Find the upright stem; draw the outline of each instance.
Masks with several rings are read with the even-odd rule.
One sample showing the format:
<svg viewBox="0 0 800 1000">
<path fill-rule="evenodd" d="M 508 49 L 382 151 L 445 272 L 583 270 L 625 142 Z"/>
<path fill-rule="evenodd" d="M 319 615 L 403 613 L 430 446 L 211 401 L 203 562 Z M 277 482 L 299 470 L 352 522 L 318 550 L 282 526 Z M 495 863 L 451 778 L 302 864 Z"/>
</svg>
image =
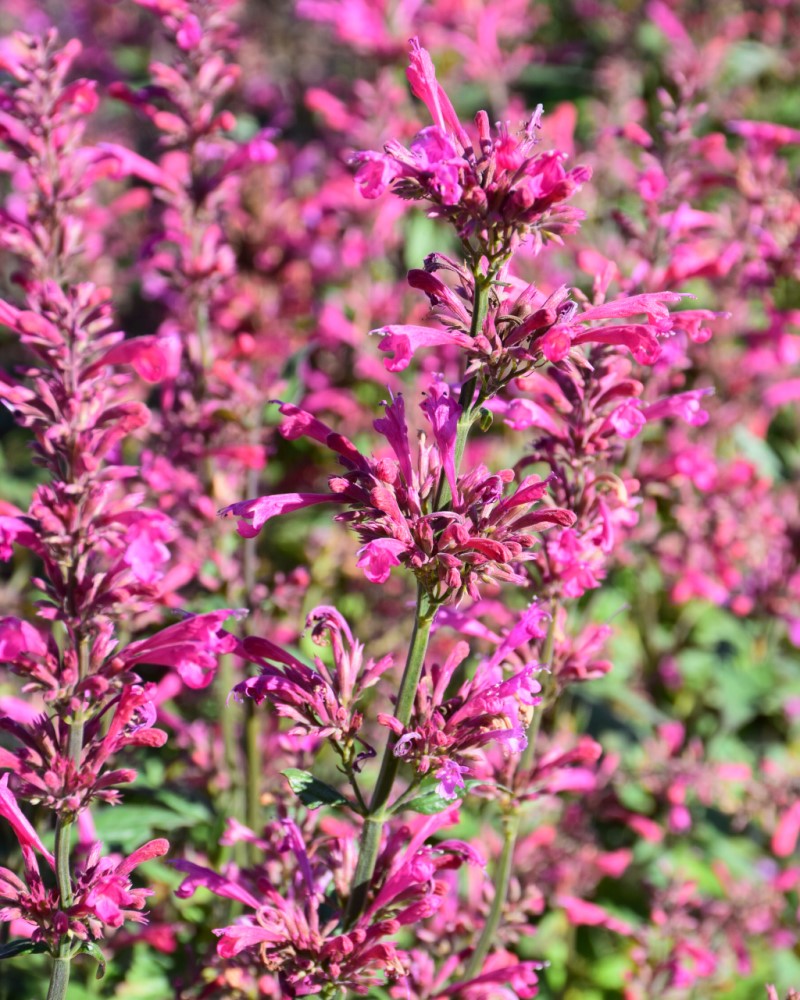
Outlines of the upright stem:
<svg viewBox="0 0 800 1000">
<path fill-rule="evenodd" d="M 387 742 L 383 755 L 378 779 L 372 797 L 368 814 L 365 818 L 359 849 L 359 856 L 345 922 L 350 926 L 363 910 L 380 848 L 382 830 L 387 818 L 383 810 L 391 794 L 398 767 L 398 760 L 393 751 L 396 740 L 392 734 Z M 435 610 L 425 590 L 419 585 L 414 625 L 404 671 L 399 690 L 395 710 L 395 716 L 404 728 L 410 719 L 430 636 L 430 632 Z"/>
<path fill-rule="evenodd" d="M 55 846 L 56 878 L 62 912 L 68 910 L 73 903 L 70 867 L 70 851 L 71 829 L 75 820 L 74 816 L 59 816 L 56 825 Z M 72 946 L 69 935 L 65 934 L 60 938 L 58 955 L 54 959 L 48 991 L 47 1000 L 65 1000 L 69 983 L 72 954 Z M 84 736 L 84 719 L 79 715 L 69 726 L 67 753 L 76 768 L 80 768 L 80 762 Z M 81 636 L 78 644 L 79 660 L 79 675 L 82 679 L 88 674 L 89 664 L 89 639 Z"/>
<path fill-rule="evenodd" d="M 503 844 L 494 879 L 495 891 L 489 914 L 467 968 L 466 979 L 472 979 L 480 973 L 485 959 L 495 942 L 496 935 L 501 922 L 508 891 L 513 864 L 513 855 L 520 827 L 521 817 L 519 804 L 513 803 L 503 817 Z M 527 733 L 528 741 L 517 768 L 517 775 L 523 775 L 529 770 L 534 758 L 536 743 L 543 713 L 547 706 L 547 699 L 543 700 L 536 708 Z M 542 666 L 548 668 L 552 665 L 557 607 L 554 602 L 551 609 L 551 615 L 542 655 Z"/>
<path fill-rule="evenodd" d="M 419 586 L 415 620 L 405 668 L 398 696 L 394 714 L 404 728 L 409 723 L 420 679 L 421 672 L 429 640 L 431 627 L 435 610 L 431 605 L 426 592 Z M 370 806 L 370 813 L 374 814 L 383 808 L 391 793 L 398 766 L 398 758 L 394 755 L 393 750 L 396 740 L 390 737 L 384 754 L 378 779 L 373 794 Z"/>
<path fill-rule="evenodd" d="M 47 996 L 47 1000 L 64 1000 L 67 994 L 67 990 L 69 982 L 71 961 L 69 957 L 59 957 L 54 960 Z"/>
<path fill-rule="evenodd" d="M 514 850 L 520 826 L 520 814 L 516 805 L 511 811 L 503 816 L 503 845 L 495 874 L 495 893 L 490 911 L 479 940 L 471 957 L 465 976 L 466 980 L 475 978 L 482 970 L 483 964 L 490 950 L 494 946 L 496 934 L 500 925 L 511 876 Z"/>
<path fill-rule="evenodd" d="M 534 706 L 534 713 L 527 732 L 527 744 L 520 758 L 516 773 L 520 776 L 530 769 L 533 759 L 539 731 L 543 715 L 548 706 L 548 700 L 546 695 L 538 706 Z M 551 616 L 542 653 L 542 666 L 547 670 L 551 669 L 554 647 L 557 609 L 557 605 L 554 601 L 551 607 Z"/>
<path fill-rule="evenodd" d="M 398 760 L 393 753 L 396 740 L 393 734 L 388 740 L 384 751 L 379 774 L 362 831 L 357 865 L 345 920 L 346 926 L 351 926 L 363 911 L 379 853 L 383 827 L 387 819 L 384 809 L 390 797 L 398 769 Z M 395 707 L 395 716 L 405 729 L 409 723 L 428 645 L 435 607 L 424 588 L 419 584 L 414 624 L 405 667 Z M 470 334 L 475 337 L 483 331 L 489 305 L 489 293 L 495 274 L 490 264 L 487 275 L 482 272 L 480 262 L 473 263 L 474 295 Z M 455 468 L 457 474 L 474 417 L 473 405 L 478 376 L 473 375 L 462 384 L 459 400 L 462 412 L 458 422 L 455 446 Z M 437 510 L 445 507 L 452 499 L 449 485 L 442 474 L 436 504 Z"/>
<path fill-rule="evenodd" d="M 261 718 L 252 699 L 245 699 L 244 715 L 245 741 L 245 812 L 247 825 L 257 834 L 261 833 L 262 817 L 261 789 L 263 764 L 262 757 L 262 727 Z M 243 572 L 244 602 L 249 611 L 253 611 L 253 592 L 256 586 L 257 572 L 257 556 L 255 539 L 244 539 L 243 544 Z M 252 496 L 256 494 L 258 486 L 258 474 L 256 469 L 249 469 L 247 473 L 247 495 Z M 247 844 L 251 864 L 256 862 L 256 845 Z M 257 442 L 260 436 L 257 425 L 250 431 L 250 438 L 253 443 Z"/>
</svg>

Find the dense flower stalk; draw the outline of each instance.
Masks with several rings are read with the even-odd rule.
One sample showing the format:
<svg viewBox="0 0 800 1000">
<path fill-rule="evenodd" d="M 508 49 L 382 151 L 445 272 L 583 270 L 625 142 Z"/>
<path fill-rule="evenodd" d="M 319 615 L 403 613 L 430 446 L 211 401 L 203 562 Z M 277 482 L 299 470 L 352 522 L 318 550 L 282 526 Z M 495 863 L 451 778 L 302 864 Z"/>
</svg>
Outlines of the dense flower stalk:
<svg viewBox="0 0 800 1000">
<path fill-rule="evenodd" d="M 673 0 L 570 9 L 515 0 L 298 0 L 294 5 L 242 0 L 6 0 L 0 21 L 30 33 L 0 40 L 0 395 L 7 406 L 0 437 L 0 824 L 14 848 L 0 871 L 0 981 L 20 994 L 62 1000 L 73 991 L 200 1000 L 286 997 L 500 1000 L 555 995 L 795 997 L 800 827 L 796 661 L 800 637 L 798 434 L 800 296 L 796 89 L 800 52 L 791 2 L 731 10 Z M 228 635 L 229 607 L 249 612 Z"/>
<path fill-rule="evenodd" d="M 80 47 L 75 41 L 62 47 L 53 31 L 44 38 L 17 35 L 6 49 L 5 64 L 13 79 L 5 94 L 0 137 L 12 155 L 8 163 L 21 196 L 1 236 L 19 261 L 22 303 L 0 302 L 0 317 L 35 361 L 16 378 L 3 374 L 0 390 L 4 403 L 33 437 L 36 459 L 49 476 L 35 491 L 28 510 L 2 516 L 3 557 L 10 558 L 12 542 L 29 550 L 41 564 L 39 618 L 50 625 L 43 628 L 10 616 L 0 621 L 3 660 L 44 698 L 45 712 L 23 720 L 3 716 L 0 725 L 16 741 L 17 749 L 1 751 L 0 765 L 12 773 L 17 796 L 48 808 L 56 818 L 55 853 L 47 853 L 20 812 L 5 775 L 6 816 L 20 839 L 25 863 L 25 881 L 5 871 L 3 918 L 27 920 L 33 946 L 45 945 L 54 960 L 48 998 L 61 1000 L 66 994 L 71 959 L 84 949 L 98 955 L 96 942 L 127 917 L 139 919 L 148 890 L 131 890 L 128 876 L 137 863 L 166 853 L 167 841 L 154 840 L 123 861 L 102 857 L 102 845 L 95 844 L 80 870 L 74 867 L 70 841 L 75 819 L 97 799 L 112 803 L 120 797 L 115 785 L 133 780 L 136 771 L 113 767 L 114 757 L 127 746 L 162 746 L 167 735 L 156 727 L 152 685 L 143 685 L 131 667 L 141 658 L 183 668 L 188 683 L 207 683 L 193 661 L 209 655 L 198 647 L 216 641 L 220 618 L 190 620 L 175 627 L 184 643 L 179 652 L 163 632 L 168 658 L 146 657 L 132 645 L 117 652 L 116 625 L 123 611 L 131 616 L 156 604 L 176 529 L 165 514 L 141 506 L 141 495 L 124 488 L 137 470 L 120 462 L 120 443 L 149 420 L 148 409 L 133 396 L 130 368 L 152 382 L 161 374 L 152 354 L 152 337 L 129 342 L 113 327 L 107 290 L 81 278 L 84 210 L 88 186 L 114 168 L 103 149 L 81 145 L 85 123 L 98 102 L 91 81 L 65 82 Z M 40 850 L 55 873 L 56 890 L 44 888 L 32 850 Z"/>
</svg>

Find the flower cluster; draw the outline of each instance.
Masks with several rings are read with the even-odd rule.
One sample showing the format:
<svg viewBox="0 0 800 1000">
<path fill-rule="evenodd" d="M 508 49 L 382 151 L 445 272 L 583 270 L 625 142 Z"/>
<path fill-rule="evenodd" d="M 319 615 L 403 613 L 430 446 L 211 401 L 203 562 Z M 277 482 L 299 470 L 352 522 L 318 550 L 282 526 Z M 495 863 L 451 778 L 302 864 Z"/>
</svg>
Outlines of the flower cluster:
<svg viewBox="0 0 800 1000">
<path fill-rule="evenodd" d="M 795 997 L 800 707 L 794 665 L 800 640 L 797 365 L 800 360 L 800 202 L 795 185 L 800 124 L 790 99 L 800 59 L 792 2 L 730 9 L 675 0 L 604 6 L 583 2 L 569 12 L 527 0 L 300 0 L 288 5 L 245 0 L 7 0 L 0 25 L 24 28 L 0 43 L 0 402 L 0 674 L 0 823 L 19 843 L 0 871 L 0 919 L 12 990 L 61 1000 L 107 968 L 104 993 L 212 998 L 389 996 L 425 1000 L 510 1000 L 555 995 Z M 168 851 L 185 880 L 177 895 L 161 860 Z"/>
<path fill-rule="evenodd" d="M 81 46 L 61 46 L 54 31 L 41 40 L 18 34 L 7 48 L 3 63 L 12 80 L 3 92 L 0 137 L 8 150 L 0 164 L 14 178 L 15 190 L 3 214 L 14 222 L 3 228 L 3 242 L 17 261 L 21 303 L 0 300 L 0 321 L 16 338 L 28 357 L 17 378 L 4 373 L 0 379 L 0 398 L 32 436 L 35 460 L 50 477 L 35 488 L 27 511 L 5 507 L 0 531 L 3 560 L 14 558 L 14 545 L 28 550 L 37 560 L 38 615 L 45 627 L 12 615 L 0 617 L 0 654 L 9 668 L 24 679 L 26 691 L 44 694 L 45 713 L 18 712 L 18 703 L 0 717 L 0 726 L 18 746 L 0 751 L 0 768 L 11 772 L 17 796 L 50 809 L 56 818 L 56 856 L 44 850 L 3 777 L 3 812 L 21 843 L 26 882 L 3 870 L 4 920 L 21 918 L 32 943 L 45 945 L 54 957 L 54 997 L 66 986 L 70 958 L 128 917 L 139 920 L 149 890 L 132 889 L 128 877 L 138 862 L 165 854 L 168 842 L 155 839 L 124 861 L 103 857 L 100 843 L 92 848 L 81 869 L 70 870 L 69 829 L 93 801 L 118 802 L 117 784 L 133 781 L 135 770 L 116 767 L 116 755 L 130 747 L 162 747 L 167 735 L 155 726 L 154 685 L 143 684 L 131 667 L 143 661 L 182 669 L 187 683 L 203 686 L 215 664 L 208 645 L 221 651 L 231 639 L 219 635 L 226 613 L 194 617 L 163 632 L 160 641 L 144 639 L 117 650 L 119 617 L 151 611 L 158 601 L 176 527 L 163 512 L 143 506 L 143 491 L 127 488 L 138 469 L 123 462 L 122 443 L 149 422 L 149 410 L 137 397 L 130 369 L 149 383 L 157 381 L 163 370 L 151 336 L 128 341 L 114 326 L 108 290 L 81 275 L 87 228 L 85 201 L 90 184 L 111 172 L 105 151 L 81 144 L 87 116 L 96 109 L 95 84 L 82 78 L 66 83 Z M 32 851 L 39 850 L 55 872 L 56 888 L 47 888 L 38 874 Z"/>
<path fill-rule="evenodd" d="M 541 106 L 517 136 L 501 125 L 493 136 L 487 113 L 481 110 L 476 118 L 477 134 L 472 139 L 463 128 L 449 98 L 437 80 L 430 54 L 413 38 L 407 74 L 413 93 L 424 102 L 435 124 L 420 131 L 408 149 L 395 140 L 386 144 L 384 153 L 370 152 L 355 154 L 356 182 L 365 198 L 378 197 L 391 185 L 395 193 L 404 198 L 430 202 L 433 214 L 449 221 L 463 241 L 473 241 L 478 254 L 492 258 L 501 253 L 509 255 L 518 240 L 531 236 L 540 247 L 545 241 L 574 231 L 583 213 L 564 204 L 592 174 L 585 166 L 566 171 L 563 166 L 563 155 L 557 152 L 534 153 L 542 111 Z"/>
<path fill-rule="evenodd" d="M 330 670 L 319 657 L 315 657 L 313 669 L 265 637 L 247 636 L 239 648 L 240 655 L 262 667 L 259 676 L 242 681 L 234 687 L 234 693 L 241 697 L 251 697 L 257 705 L 268 699 L 279 715 L 292 720 L 294 733 L 329 739 L 347 764 L 357 769 L 362 758 L 374 755 L 374 751 L 359 734 L 363 721 L 363 714 L 357 707 L 363 696 L 392 665 L 392 656 L 385 656 L 377 661 L 370 659 L 364 662 L 364 646 L 354 638 L 347 623 L 334 607 L 318 607 L 308 615 L 307 625 L 316 644 L 330 643 L 334 666 Z M 364 749 L 357 754 L 355 742 L 363 744 Z"/>
<path fill-rule="evenodd" d="M 411 764 L 419 776 L 424 776 L 433 768 L 437 783 L 436 791 L 444 799 L 454 799 L 471 773 L 470 763 L 483 747 L 498 742 L 509 753 L 519 754 L 527 745 L 526 732 L 541 688 L 534 676 L 536 664 L 528 664 L 520 671 L 505 679 L 496 654 L 488 663 L 481 664 L 474 678 L 464 683 L 448 698 L 447 693 L 454 674 L 469 654 L 468 644 L 461 642 L 455 644 L 446 661 L 423 670 L 411 720 L 405 728 L 393 715 L 381 715 L 377 718 L 397 736 L 392 751 L 394 755 Z"/>
<path fill-rule="evenodd" d="M 175 863 L 187 876 L 177 893 L 189 897 L 201 886 L 222 897 L 236 900 L 251 911 L 232 924 L 216 930 L 218 956 L 259 976 L 270 975 L 270 982 L 289 998 L 342 989 L 364 996 L 387 977 L 392 981 L 406 974 L 404 955 L 389 938 L 436 911 L 447 888 L 439 873 L 465 864 L 482 864 L 482 860 L 469 845 L 452 839 L 426 846 L 425 841 L 440 828 L 453 822 L 453 814 L 446 812 L 389 832 L 378 866 L 378 890 L 367 911 L 350 927 L 342 930 L 339 922 L 347 899 L 347 882 L 343 886 L 341 865 L 345 842 L 337 837 L 318 837 L 309 843 L 295 823 L 287 819 L 269 825 L 261 839 L 248 830 L 238 833 L 256 839 L 264 854 L 263 868 L 225 876 L 186 860 Z M 334 865 L 341 878 L 333 876 Z"/>
<path fill-rule="evenodd" d="M 394 565 L 407 565 L 437 604 L 457 601 L 465 592 L 477 599 L 480 581 L 495 580 L 523 581 L 514 564 L 530 559 L 534 538 L 531 532 L 574 522 L 570 511 L 553 507 L 531 508 L 545 497 L 549 483 L 529 476 L 506 496 L 503 489 L 514 479 L 510 469 L 492 474 L 482 465 L 459 477 L 455 467 L 457 430 L 461 409 L 443 386 L 435 383 L 422 407 L 431 425 L 432 444 L 421 437 L 416 464 L 412 459 L 402 395 L 386 406 L 385 417 L 375 421 L 375 429 L 385 437 L 394 454 L 394 458 L 366 458 L 350 441 L 307 412 L 287 403 L 280 408 L 289 419 L 283 426 L 284 435 L 291 438 L 306 435 L 336 451 L 347 474 L 330 477 L 328 494 L 276 494 L 230 505 L 219 513 L 240 518 L 237 529 L 246 536 L 254 534 L 273 516 L 310 505 L 329 502 L 345 504 L 351 509 L 338 518 L 352 525 L 364 544 L 358 564 L 373 583 L 384 583 Z M 448 484 L 450 499 L 444 502 L 443 484 Z"/>
</svg>

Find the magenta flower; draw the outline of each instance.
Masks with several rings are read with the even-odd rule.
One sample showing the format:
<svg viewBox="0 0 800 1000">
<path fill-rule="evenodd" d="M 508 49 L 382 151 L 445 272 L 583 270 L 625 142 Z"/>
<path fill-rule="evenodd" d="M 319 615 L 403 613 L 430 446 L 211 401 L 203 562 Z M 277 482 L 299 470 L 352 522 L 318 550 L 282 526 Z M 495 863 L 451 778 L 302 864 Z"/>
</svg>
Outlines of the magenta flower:
<svg viewBox="0 0 800 1000">
<path fill-rule="evenodd" d="M 472 138 L 462 126 L 445 91 L 438 82 L 430 55 L 414 38 L 411 42 L 411 57 L 407 75 L 414 94 L 424 102 L 435 124 L 420 131 L 407 149 L 396 139 L 386 143 L 383 154 L 372 151 L 356 153 L 351 160 L 356 167 L 356 185 L 365 197 L 376 198 L 389 187 L 402 198 L 430 201 L 433 215 L 448 219 L 463 240 L 475 240 L 478 256 L 492 257 L 500 246 L 506 247 L 512 229 L 515 241 L 529 237 L 538 249 L 546 239 L 559 239 L 559 234 L 574 231 L 583 213 L 564 204 L 592 174 L 586 166 L 565 171 L 561 152 L 535 153 L 536 132 L 540 127 L 541 107 L 534 114 L 520 134 L 512 136 L 504 124 L 492 132 L 486 111 L 477 113 L 477 135 Z"/>
<path fill-rule="evenodd" d="M 280 715 L 295 723 L 290 733 L 329 739 L 348 764 L 358 769 L 361 760 L 375 753 L 359 734 L 363 719 L 358 707 L 365 691 L 372 687 L 392 664 L 392 657 L 364 660 L 364 647 L 353 636 L 347 623 L 335 608 L 324 606 L 313 610 L 306 620 L 317 645 L 331 645 L 334 663 L 331 671 L 318 656 L 314 658 L 314 667 L 310 667 L 266 638 L 251 636 L 244 639 L 239 650 L 240 655 L 261 666 L 261 673 L 236 685 L 233 690 L 239 696 L 252 697 L 257 705 L 268 700 Z M 355 742 L 362 744 L 365 750 L 356 754 Z"/>
<path fill-rule="evenodd" d="M 425 260 L 425 270 L 415 269 L 408 273 L 409 284 L 425 293 L 432 305 L 431 314 L 445 329 L 398 325 L 384 326 L 372 332 L 381 335 L 380 349 L 393 354 L 383 362 L 389 371 L 405 370 L 416 350 L 452 344 L 467 352 L 467 374 L 475 373 L 480 377 L 481 400 L 491 399 L 513 377 L 519 378 L 548 362 L 562 366 L 569 361 L 581 363 L 579 346 L 599 344 L 624 348 L 641 364 L 653 365 L 661 354 L 660 340 L 690 324 L 682 312 L 669 313 L 667 305 L 681 301 L 681 293 L 663 292 L 630 296 L 579 311 L 578 304 L 569 298 L 570 290 L 564 285 L 546 297 L 531 284 L 502 295 L 496 287 L 491 293 L 487 318 L 478 336 L 471 334 L 472 316 L 465 304 L 475 300 L 475 278 L 468 270 L 441 254 L 432 254 Z M 452 275 L 454 288 L 437 275 L 438 270 Z"/>
<path fill-rule="evenodd" d="M 142 923 L 147 921 L 142 913 L 147 897 L 153 894 L 153 890 L 145 888 L 132 888 L 129 876 L 134 868 L 143 863 L 165 855 L 169 849 L 169 843 L 162 837 L 148 842 L 121 861 L 101 856 L 102 845 L 95 844 L 83 865 L 76 874 L 75 901 L 68 911 L 72 928 L 73 920 L 85 924 L 88 934 L 96 939 L 103 936 L 103 927 L 118 928 L 126 919 Z"/>
<path fill-rule="evenodd" d="M 448 759 L 433 773 L 438 780 L 436 791 L 443 799 L 454 799 L 458 797 L 459 789 L 465 789 L 464 775 L 470 774 L 470 768 Z"/>
<path fill-rule="evenodd" d="M 384 582 L 393 565 L 407 565 L 438 603 L 453 602 L 465 592 L 477 599 L 479 581 L 495 578 L 524 583 L 525 579 L 514 566 L 530 558 L 535 539 L 531 531 L 573 524 L 574 516 L 568 510 L 551 507 L 533 510 L 546 494 L 550 482 L 527 476 L 512 493 L 504 497 L 504 487 L 514 479 L 509 469 L 493 475 L 481 465 L 456 479 L 454 457 L 457 421 L 460 409 L 444 387 L 435 384 L 422 408 L 431 423 L 434 443 L 421 443 L 414 469 L 402 395 L 386 406 L 385 416 L 375 422 L 375 428 L 386 437 L 395 457 L 371 460 L 360 454 L 351 442 L 294 405 L 283 404 L 280 411 L 289 418 L 282 430 L 288 438 L 305 434 L 337 451 L 346 475 L 329 477 L 330 494 L 286 494 L 239 502 L 221 510 L 223 516 L 239 516 L 239 531 L 248 538 L 271 516 L 311 504 L 335 501 L 350 508 L 336 518 L 352 525 L 364 543 L 358 563 L 372 582 Z M 436 509 L 442 479 L 449 484 L 452 498 L 447 507 Z"/>
<path fill-rule="evenodd" d="M 70 818 L 97 799 L 113 805 L 119 801 L 119 793 L 114 786 L 134 779 L 137 773 L 130 769 L 107 769 L 109 761 L 125 748 L 142 746 L 161 747 L 166 741 L 166 733 L 154 727 L 156 711 L 152 702 L 153 686 L 132 684 L 124 687 L 117 698 L 108 700 L 105 709 L 85 724 L 80 757 L 75 761 L 68 751 L 69 728 L 60 718 L 43 715 L 28 724 L 0 715 L 0 729 L 10 734 L 21 746 L 15 751 L 0 748 L 0 767 L 9 768 L 16 773 L 20 795 L 32 802 L 44 803 L 53 811 Z M 104 686 L 97 682 L 95 692 Z"/>
<path fill-rule="evenodd" d="M 4 774 L 0 780 L 0 816 L 9 823 L 22 848 L 37 851 L 47 860 L 51 867 L 55 866 L 54 856 L 46 849 L 30 823 L 19 808 L 15 797 L 8 787 L 9 774 Z"/>
<path fill-rule="evenodd" d="M 492 658 L 479 664 L 474 678 L 463 683 L 457 691 L 448 694 L 448 688 L 455 672 L 469 654 L 469 648 L 465 642 L 457 642 L 444 663 L 424 668 L 411 719 L 406 728 L 393 716 L 381 713 L 377 718 L 395 734 L 393 754 L 414 767 L 418 775 L 425 776 L 430 770 L 438 780 L 437 793 L 446 799 L 456 799 L 484 748 L 493 743 L 499 743 L 507 755 L 521 752 L 527 744 L 526 730 L 533 708 L 539 701 L 540 684 L 534 677 L 535 665 L 527 664 L 518 672 L 505 679 L 501 666 L 508 652 L 531 636 L 531 632 L 521 623 L 518 635 L 506 637 Z"/>
<path fill-rule="evenodd" d="M 101 844 L 95 844 L 82 868 L 74 876 L 72 905 L 65 907 L 57 891 L 45 887 L 34 858 L 34 850 L 40 853 L 54 870 L 55 858 L 43 845 L 17 804 L 14 796 L 8 789 L 8 774 L 0 778 L 0 815 L 10 823 L 22 849 L 25 872 L 25 880 L 0 867 L 0 922 L 22 920 L 34 925 L 33 940 L 46 942 L 51 949 L 55 948 L 61 936 L 68 932 L 81 940 L 98 940 L 104 936 L 104 927 L 119 927 L 124 920 L 145 921 L 141 912 L 152 890 L 132 888 L 129 875 L 137 865 L 165 854 L 170 846 L 166 840 L 159 839 L 148 842 L 123 861 L 101 857 Z"/>
<path fill-rule="evenodd" d="M 175 668 L 188 687 L 204 688 L 211 682 L 220 655 L 233 651 L 236 646 L 236 637 L 222 628 L 222 624 L 231 616 L 241 617 L 242 611 L 220 610 L 197 615 L 189 616 L 182 621 L 161 630 L 152 637 L 134 642 L 125 647 L 114 659 L 126 668 L 142 663 L 146 663 Z"/>
<path fill-rule="evenodd" d="M 459 841 L 444 841 L 432 847 L 424 842 L 441 827 L 455 821 L 449 811 L 416 824 L 415 828 L 396 827 L 383 849 L 377 873 L 381 880 L 366 913 L 348 930 L 343 930 L 340 921 L 346 899 L 340 897 L 338 884 L 333 884 L 329 857 L 340 851 L 340 843 L 330 838 L 316 842 L 313 852 L 305 847 L 299 830 L 290 819 L 272 825 L 280 835 L 278 856 L 282 858 L 287 881 L 276 885 L 277 868 L 268 866 L 226 877 L 188 861 L 176 861 L 174 866 L 188 874 L 177 895 L 188 897 L 201 885 L 216 894 L 239 901 L 251 910 L 231 925 L 213 930 L 219 939 L 217 949 L 220 958 L 231 959 L 261 975 L 269 971 L 277 975 L 284 997 L 306 996 L 332 985 L 364 996 L 384 981 L 394 981 L 405 972 L 402 953 L 390 939 L 401 930 L 436 911 L 446 886 L 436 878 L 438 872 L 478 860 L 473 851 Z"/>
</svg>

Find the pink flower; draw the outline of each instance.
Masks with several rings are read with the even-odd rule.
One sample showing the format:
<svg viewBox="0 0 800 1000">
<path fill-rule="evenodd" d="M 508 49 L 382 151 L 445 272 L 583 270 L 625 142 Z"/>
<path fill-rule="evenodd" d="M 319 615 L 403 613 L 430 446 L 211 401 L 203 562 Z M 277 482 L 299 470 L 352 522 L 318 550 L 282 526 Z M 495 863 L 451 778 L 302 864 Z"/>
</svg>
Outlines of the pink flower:
<svg viewBox="0 0 800 1000">
<path fill-rule="evenodd" d="M 356 565 L 363 570 L 365 576 L 371 583 L 384 584 L 389 577 L 392 567 L 400 565 L 399 555 L 406 550 L 406 543 L 393 538 L 381 538 L 370 542 L 359 550 L 359 558 Z"/>
<path fill-rule="evenodd" d="M 380 351 L 393 352 L 393 357 L 383 360 L 388 371 L 397 372 L 407 368 L 414 353 L 422 348 L 451 345 L 467 348 L 472 347 L 472 340 L 467 334 L 454 330 L 438 330 L 425 327 L 411 326 L 385 326 L 371 332 L 382 336 L 379 346 Z"/>
<path fill-rule="evenodd" d="M 8 787 L 9 776 L 6 772 L 0 779 L 0 815 L 10 824 L 17 839 L 22 847 L 37 851 L 47 860 L 51 867 L 55 870 L 55 858 L 44 846 L 30 823 L 21 811 L 13 794 Z"/>
<path fill-rule="evenodd" d="M 255 537 L 265 522 L 275 516 L 321 503 L 340 502 L 335 494 L 311 494 L 291 493 L 273 495 L 233 504 L 220 510 L 219 515 L 225 517 L 234 516 L 240 518 L 236 528 L 243 537 Z"/>
<path fill-rule="evenodd" d="M 240 611 L 221 610 L 189 617 L 160 631 L 150 638 L 131 643 L 118 654 L 119 661 L 128 668 L 142 662 L 175 668 L 189 687 L 200 688 L 207 686 L 212 680 L 219 656 L 232 651 L 236 645 L 236 637 L 222 629 L 222 623 L 232 615 L 240 615 Z"/>
<path fill-rule="evenodd" d="M 358 706 L 362 696 L 392 664 L 392 657 L 364 660 L 364 647 L 353 636 L 345 620 L 335 608 L 322 606 L 309 613 L 307 625 L 317 646 L 330 644 L 333 658 L 333 670 L 316 656 L 312 668 L 267 638 L 252 636 L 245 638 L 238 651 L 240 655 L 262 667 L 259 676 L 240 682 L 233 689 L 236 695 L 251 697 L 258 705 L 267 699 L 279 714 L 295 723 L 291 733 L 330 739 L 335 746 L 351 745 L 357 739 L 365 748 L 356 758 L 356 764 L 375 753 L 358 734 L 364 718 Z"/>
<path fill-rule="evenodd" d="M 580 898 L 560 893 L 555 899 L 556 904 L 564 909 L 570 922 L 576 925 L 595 926 L 603 926 L 617 933 L 628 935 L 633 934 L 633 928 L 626 922 L 614 917 L 601 907 Z"/>
<path fill-rule="evenodd" d="M 626 401 L 614 410 L 608 417 L 609 422 L 619 436 L 626 440 L 635 437 L 639 432 L 646 422 L 646 417 L 639 407 L 638 402 Z"/>
<path fill-rule="evenodd" d="M 794 802 L 782 815 L 773 834 L 771 845 L 773 853 L 778 857 L 788 857 L 794 852 L 800 831 L 800 802 Z"/>
<path fill-rule="evenodd" d="M 709 387 L 676 394 L 645 407 L 642 412 L 646 421 L 662 419 L 666 417 L 677 416 L 692 426 L 703 426 L 708 420 L 708 413 L 701 408 L 700 401 L 702 397 L 713 394 L 713 388 Z"/>
<path fill-rule="evenodd" d="M 411 55 L 407 75 L 413 94 L 425 104 L 436 126 L 444 132 L 451 135 L 464 147 L 470 146 L 469 140 L 448 97 L 437 80 L 434 65 L 428 52 L 420 44 L 416 37 L 410 40 Z"/>
<path fill-rule="evenodd" d="M 347 475 L 330 477 L 331 495 L 287 494 L 250 500 L 232 505 L 220 512 L 253 519 L 239 523 L 239 532 L 250 538 L 269 516 L 306 505 L 336 499 L 350 509 L 338 518 L 354 525 L 364 544 L 359 564 L 374 580 L 384 582 L 392 566 L 400 562 L 409 565 L 426 586 L 436 592 L 437 603 L 452 600 L 463 590 L 477 597 L 477 580 L 490 576 L 522 582 L 512 565 L 530 558 L 535 539 L 531 532 L 572 524 L 576 516 L 562 508 L 544 506 L 535 512 L 532 507 L 544 499 L 550 482 L 527 476 L 515 491 L 504 497 L 504 487 L 514 478 L 509 469 L 493 476 L 482 465 L 459 477 L 455 478 L 455 439 L 460 410 L 443 385 L 434 384 L 423 408 L 433 426 L 434 446 L 420 446 L 416 470 L 413 466 L 402 395 L 386 406 L 386 415 L 374 425 L 387 438 L 395 457 L 369 460 L 348 440 L 308 413 L 286 403 L 280 408 L 289 418 L 284 434 L 293 438 L 302 432 L 336 450 Z M 451 486 L 452 498 L 446 507 L 436 509 L 442 479 Z"/>
<path fill-rule="evenodd" d="M 146 843 L 127 858 L 116 864 L 110 859 L 100 857 L 100 845 L 95 845 L 77 879 L 76 903 L 73 909 L 76 914 L 91 914 L 108 927 L 119 927 L 125 919 L 145 921 L 138 911 L 143 908 L 145 898 L 153 893 L 151 889 L 133 889 L 128 877 L 133 869 L 140 864 L 166 854 L 170 844 L 164 839 L 156 839 Z"/>
<path fill-rule="evenodd" d="M 452 760 L 445 760 L 435 773 L 438 783 L 436 787 L 437 794 L 446 799 L 454 799 L 458 797 L 458 790 L 465 788 L 463 774 L 470 774 L 470 768 L 459 764 Z"/>
</svg>

